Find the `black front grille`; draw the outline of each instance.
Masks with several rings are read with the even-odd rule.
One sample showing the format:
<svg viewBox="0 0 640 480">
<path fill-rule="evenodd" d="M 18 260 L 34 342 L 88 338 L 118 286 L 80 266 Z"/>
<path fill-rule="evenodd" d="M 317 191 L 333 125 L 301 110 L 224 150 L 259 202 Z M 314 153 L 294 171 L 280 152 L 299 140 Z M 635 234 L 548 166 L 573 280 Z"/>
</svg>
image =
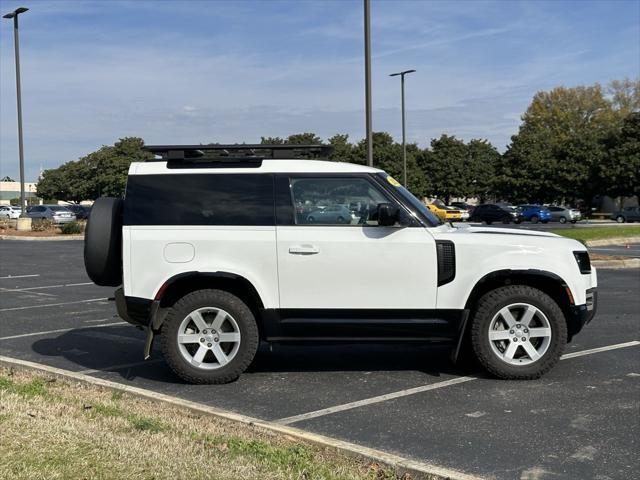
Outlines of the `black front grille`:
<svg viewBox="0 0 640 480">
<path fill-rule="evenodd" d="M 437 240 L 436 243 L 438 267 L 438 286 L 446 284 L 452 281 L 455 277 L 456 269 L 455 250 L 455 246 L 453 242 L 448 240 Z"/>
<path fill-rule="evenodd" d="M 591 273 L 591 267 L 590 260 L 588 252 L 584 251 L 577 251 L 573 252 L 579 267 L 581 274 L 587 274 Z"/>
</svg>

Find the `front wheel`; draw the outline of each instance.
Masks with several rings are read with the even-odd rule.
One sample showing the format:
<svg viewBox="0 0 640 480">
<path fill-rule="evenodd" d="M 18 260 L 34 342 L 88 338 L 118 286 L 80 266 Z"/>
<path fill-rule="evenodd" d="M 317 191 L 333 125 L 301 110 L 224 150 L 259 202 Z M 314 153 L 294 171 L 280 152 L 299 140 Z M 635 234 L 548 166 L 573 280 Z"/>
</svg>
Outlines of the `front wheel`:
<svg viewBox="0 0 640 480">
<path fill-rule="evenodd" d="M 532 379 L 539 378 L 556 364 L 565 347 L 567 339 L 567 328 L 563 313 L 553 299 L 540 290 L 524 285 L 513 285 L 499 288 L 489 292 L 480 299 L 474 312 L 471 329 L 471 342 L 475 355 L 484 368 L 497 377 L 505 379 Z"/>
<path fill-rule="evenodd" d="M 207 289 L 192 292 L 181 298 L 170 308 L 162 328 L 162 349 L 165 359 L 174 372 L 186 382 L 198 384 L 218 384 L 232 382 L 246 369 L 253 359 L 257 350 L 259 339 L 257 326 L 253 313 L 242 300 L 228 292 L 220 290 Z"/>
<path fill-rule="evenodd" d="M 622 216 L 620 215 L 616 217 L 616 222 L 619 223 L 623 223 L 625 222 L 625 218 Z"/>
</svg>

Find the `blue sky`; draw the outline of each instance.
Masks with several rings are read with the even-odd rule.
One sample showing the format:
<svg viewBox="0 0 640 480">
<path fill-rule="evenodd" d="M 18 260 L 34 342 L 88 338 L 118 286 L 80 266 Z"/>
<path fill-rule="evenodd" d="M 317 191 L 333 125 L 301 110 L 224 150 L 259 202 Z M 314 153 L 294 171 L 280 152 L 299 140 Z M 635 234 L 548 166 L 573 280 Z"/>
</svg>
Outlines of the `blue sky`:
<svg viewBox="0 0 640 480">
<path fill-rule="evenodd" d="M 142 136 L 147 143 L 258 142 L 261 136 L 282 136 L 311 130 L 326 139 L 336 133 L 347 133 L 356 141 L 364 136 L 362 0 L 313 1 L 138 0 L 134 1 L 0 0 L 1 14 L 23 5 L 32 9 L 20 17 L 26 169 L 27 180 L 35 180 L 41 167 L 51 168 L 127 136 Z M 517 2 L 449 1 L 372 1 L 372 26 L 374 131 L 385 130 L 400 138 L 399 81 L 387 74 L 412 67 L 418 71 L 407 79 L 407 138 L 424 146 L 444 132 L 464 139 L 487 138 L 502 151 L 520 124 L 520 117 L 536 91 L 640 76 L 640 0 Z M 0 35 L 0 176 L 18 177 L 14 63 L 11 21 L 2 20 Z"/>
</svg>

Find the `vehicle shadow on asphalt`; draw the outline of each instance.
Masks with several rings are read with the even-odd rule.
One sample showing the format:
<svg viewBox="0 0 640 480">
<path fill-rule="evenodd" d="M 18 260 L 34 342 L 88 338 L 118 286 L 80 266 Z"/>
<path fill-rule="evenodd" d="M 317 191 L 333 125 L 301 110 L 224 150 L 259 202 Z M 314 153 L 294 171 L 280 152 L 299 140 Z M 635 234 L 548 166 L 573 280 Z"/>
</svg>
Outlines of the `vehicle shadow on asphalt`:
<svg viewBox="0 0 640 480">
<path fill-rule="evenodd" d="M 451 346 L 403 344 L 298 344 L 294 345 L 262 344 L 246 374 L 301 372 L 341 372 L 412 371 L 435 377 L 446 375 L 464 375 L 475 373 L 474 365 L 464 362 L 456 365 L 451 361 Z M 162 382 L 183 383 L 170 369 L 162 358 L 158 338 L 155 342 L 150 362 L 143 362 L 144 333 L 124 326 L 99 330 L 77 329 L 66 332 L 57 337 L 38 340 L 31 345 L 31 350 L 42 357 L 60 357 L 77 368 L 66 366 L 61 367 L 76 370 L 92 370 L 116 372 L 128 380 L 139 377 Z M 56 360 L 56 366 L 62 364 Z M 113 368 L 123 364 L 122 368 Z"/>
</svg>

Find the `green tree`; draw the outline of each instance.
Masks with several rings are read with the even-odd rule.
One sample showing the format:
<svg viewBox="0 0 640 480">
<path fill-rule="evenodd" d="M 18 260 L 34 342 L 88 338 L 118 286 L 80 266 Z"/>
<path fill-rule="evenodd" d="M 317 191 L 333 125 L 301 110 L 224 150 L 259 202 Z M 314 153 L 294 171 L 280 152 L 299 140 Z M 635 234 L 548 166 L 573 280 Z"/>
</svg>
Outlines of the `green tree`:
<svg viewBox="0 0 640 480">
<path fill-rule="evenodd" d="M 467 145 L 467 155 L 466 166 L 460 174 L 465 180 L 466 185 L 464 187 L 465 197 L 478 197 L 483 204 L 489 196 L 493 195 L 496 181 L 496 171 L 501 159 L 501 155 L 497 150 L 488 140 L 476 139 L 472 139 Z"/>
<path fill-rule="evenodd" d="M 403 178 L 403 166 L 402 145 L 395 142 L 390 134 L 386 132 L 373 132 L 372 136 L 373 144 L 373 161 L 374 167 L 384 170 L 401 182 Z M 424 172 L 420 167 L 417 160 L 421 152 L 417 145 L 413 144 L 407 144 L 407 183 L 406 188 L 418 197 L 422 197 L 426 195 L 428 186 Z M 354 146 L 352 159 L 357 163 L 366 164 L 366 139 L 363 139 Z"/>
<path fill-rule="evenodd" d="M 351 163 L 357 163 L 364 164 L 364 159 L 360 158 L 357 158 L 354 145 L 349 142 L 349 134 L 336 134 L 328 139 L 328 144 L 334 147 L 333 153 L 329 156 L 329 160 Z"/>
<path fill-rule="evenodd" d="M 429 195 L 439 198 L 448 204 L 452 197 L 466 197 L 471 193 L 465 171 L 468 157 L 468 149 L 464 142 L 452 136 L 443 134 L 440 138 L 431 140 L 431 150 L 424 150 L 420 158 L 420 164 L 429 181 Z"/>
<path fill-rule="evenodd" d="M 55 169 L 46 170 L 37 186 L 37 195 L 42 198 L 52 198 L 65 201 L 76 202 L 95 199 L 100 196 L 111 196 L 118 197 L 124 194 L 129 165 L 133 162 L 153 159 L 153 154 L 143 150 L 144 143 L 142 139 L 135 137 L 129 137 L 118 140 L 113 146 L 105 146 L 75 161 L 68 162 Z"/>
<path fill-rule="evenodd" d="M 633 112 L 626 117 L 620 131 L 613 133 L 605 143 L 607 147 L 607 153 L 598 166 L 598 175 L 601 187 L 606 194 L 613 197 L 640 195 L 640 112 Z"/>
<path fill-rule="evenodd" d="M 604 158 L 605 152 L 603 140 L 610 135 L 616 124 L 616 112 L 611 101 L 605 97 L 602 87 L 597 84 L 593 86 L 569 88 L 560 87 L 548 92 L 538 92 L 522 118 L 523 122 L 507 149 L 498 169 L 499 192 L 504 198 L 515 201 L 528 201 L 545 202 L 581 198 L 590 200 L 597 191 L 596 172 L 598 163 Z"/>
</svg>

